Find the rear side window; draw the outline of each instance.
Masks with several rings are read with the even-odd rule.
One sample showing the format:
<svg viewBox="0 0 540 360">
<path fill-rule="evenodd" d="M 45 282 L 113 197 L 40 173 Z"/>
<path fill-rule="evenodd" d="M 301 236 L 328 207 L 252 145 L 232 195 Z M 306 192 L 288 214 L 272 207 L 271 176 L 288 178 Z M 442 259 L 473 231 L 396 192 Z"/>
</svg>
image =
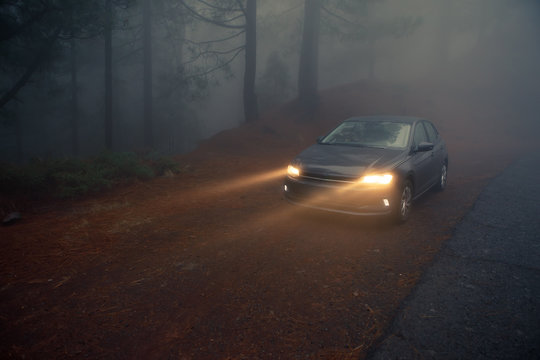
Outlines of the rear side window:
<svg viewBox="0 0 540 360">
<path fill-rule="evenodd" d="M 434 126 L 431 123 L 427 122 L 423 122 L 424 125 L 427 132 L 428 136 L 430 142 L 435 142 L 438 137 L 438 133 Z"/>
</svg>

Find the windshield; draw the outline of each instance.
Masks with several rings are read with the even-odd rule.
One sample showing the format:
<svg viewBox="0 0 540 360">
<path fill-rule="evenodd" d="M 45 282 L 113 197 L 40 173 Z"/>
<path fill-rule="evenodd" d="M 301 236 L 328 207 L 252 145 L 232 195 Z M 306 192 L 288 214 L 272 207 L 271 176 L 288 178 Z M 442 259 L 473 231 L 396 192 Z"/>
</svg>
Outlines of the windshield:
<svg viewBox="0 0 540 360">
<path fill-rule="evenodd" d="M 322 144 L 330 144 L 354 146 L 380 147 L 385 148 L 406 148 L 411 127 L 411 124 L 398 122 L 386 121 L 379 121 L 361 120 L 359 121 L 348 121 L 341 124 L 319 142 Z"/>
</svg>

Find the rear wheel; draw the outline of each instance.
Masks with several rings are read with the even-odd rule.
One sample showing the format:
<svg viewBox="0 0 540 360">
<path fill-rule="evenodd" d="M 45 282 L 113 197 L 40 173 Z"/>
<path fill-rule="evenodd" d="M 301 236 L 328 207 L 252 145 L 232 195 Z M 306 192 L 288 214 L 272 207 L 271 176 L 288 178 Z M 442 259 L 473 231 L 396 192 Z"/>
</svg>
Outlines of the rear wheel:
<svg viewBox="0 0 540 360">
<path fill-rule="evenodd" d="M 413 194 L 413 190 L 412 183 L 408 180 L 406 180 L 401 188 L 400 192 L 398 192 L 397 202 L 396 206 L 394 210 L 394 216 L 395 220 L 399 223 L 405 222 L 408 218 L 410 213 L 412 202 Z"/>
<path fill-rule="evenodd" d="M 442 191 L 446 188 L 447 182 L 447 165 L 445 162 L 442 166 L 440 171 L 438 183 L 436 184 L 435 189 L 438 191 Z"/>
</svg>

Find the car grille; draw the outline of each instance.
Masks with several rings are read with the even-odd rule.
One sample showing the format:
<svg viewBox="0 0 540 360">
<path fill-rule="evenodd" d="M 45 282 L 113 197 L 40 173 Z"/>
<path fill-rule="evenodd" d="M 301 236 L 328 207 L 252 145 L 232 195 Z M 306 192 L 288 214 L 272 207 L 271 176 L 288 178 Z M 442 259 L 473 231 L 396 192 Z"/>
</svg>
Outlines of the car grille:
<svg viewBox="0 0 540 360">
<path fill-rule="evenodd" d="M 301 176 L 302 179 L 318 182 L 325 183 L 331 182 L 336 183 L 355 183 L 357 179 L 355 178 L 341 176 L 323 175 L 307 172 L 309 173 L 303 173 Z"/>
<path fill-rule="evenodd" d="M 291 201 L 311 207 L 341 212 L 371 214 L 388 212 L 390 208 L 383 206 L 382 198 L 389 198 L 390 195 L 386 193 L 387 189 L 380 191 L 369 190 L 361 186 L 359 187 L 355 186 L 353 181 L 347 181 L 334 179 L 310 177 L 306 179 L 305 174 L 299 181 L 295 180 L 286 181 L 287 187 L 285 195 Z"/>
</svg>

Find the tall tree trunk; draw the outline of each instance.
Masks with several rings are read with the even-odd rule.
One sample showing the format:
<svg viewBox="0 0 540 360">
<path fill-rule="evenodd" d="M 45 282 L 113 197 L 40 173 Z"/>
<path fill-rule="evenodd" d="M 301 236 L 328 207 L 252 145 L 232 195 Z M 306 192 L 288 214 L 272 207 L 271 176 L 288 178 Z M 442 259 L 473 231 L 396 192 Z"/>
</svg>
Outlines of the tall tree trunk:
<svg viewBox="0 0 540 360">
<path fill-rule="evenodd" d="M 19 116 L 16 120 L 15 125 L 16 148 L 17 159 L 18 163 L 23 163 L 24 161 L 24 153 L 23 148 L 24 150 L 23 137 L 23 127 L 22 120 Z"/>
<path fill-rule="evenodd" d="M 257 6 L 256 0 L 247 0 L 246 9 L 245 59 L 245 68 L 243 94 L 244 112 L 245 120 L 248 122 L 256 121 L 258 118 L 258 110 L 257 97 L 255 91 L 256 63 L 256 4 Z"/>
<path fill-rule="evenodd" d="M 0 97 L 0 109 L 6 105 L 11 100 L 15 98 L 18 93 L 28 82 L 34 73 L 39 69 L 40 65 L 48 59 L 49 54 L 61 31 L 60 25 L 41 48 L 30 65 L 14 85 Z M 17 118 L 15 124 L 15 130 L 17 153 L 17 159 L 20 164 L 24 161 L 23 140 L 23 126 L 20 118 Z"/>
<path fill-rule="evenodd" d="M 70 103 L 71 111 L 71 134 L 72 152 L 73 156 L 79 156 L 79 144 L 78 129 L 79 131 L 78 107 L 77 64 L 76 56 L 77 56 L 75 39 L 73 38 L 74 34 L 72 29 L 72 38 L 70 42 L 70 52 L 71 88 L 71 105 Z"/>
<path fill-rule="evenodd" d="M 318 69 L 320 18 L 321 4 L 320 0 L 305 0 L 303 33 L 300 58 L 298 85 L 298 95 L 301 106 L 307 110 L 313 110 L 318 104 Z"/>
<path fill-rule="evenodd" d="M 105 124 L 105 145 L 106 149 L 111 150 L 112 148 L 112 132 L 113 128 L 112 111 L 112 0 L 106 0 L 105 5 L 105 27 L 104 31 L 105 41 Z"/>
<path fill-rule="evenodd" d="M 186 120 L 184 114 L 183 108 L 182 106 L 178 109 L 176 118 L 169 117 L 169 149 L 170 153 L 177 152 L 179 147 L 183 153 L 185 146 L 186 141 L 182 140 L 185 132 L 183 124 Z M 175 65 L 175 69 L 180 72 L 182 77 L 186 76 L 183 64 L 184 62 L 184 42 L 186 30 L 185 27 L 185 16 L 183 12 L 180 12 L 176 18 L 180 25 L 175 29 L 178 38 L 182 40 L 178 42 L 178 48 L 176 48 Z M 182 99 L 178 99 L 177 103 L 182 105 Z"/>
<path fill-rule="evenodd" d="M 143 71 L 144 77 L 143 81 L 144 113 L 144 137 L 145 147 L 150 148 L 154 147 L 152 109 L 153 105 L 152 78 L 152 31 L 151 0 L 144 0 L 143 13 L 143 25 L 144 29 L 143 42 L 143 65 L 144 69 Z"/>
</svg>

